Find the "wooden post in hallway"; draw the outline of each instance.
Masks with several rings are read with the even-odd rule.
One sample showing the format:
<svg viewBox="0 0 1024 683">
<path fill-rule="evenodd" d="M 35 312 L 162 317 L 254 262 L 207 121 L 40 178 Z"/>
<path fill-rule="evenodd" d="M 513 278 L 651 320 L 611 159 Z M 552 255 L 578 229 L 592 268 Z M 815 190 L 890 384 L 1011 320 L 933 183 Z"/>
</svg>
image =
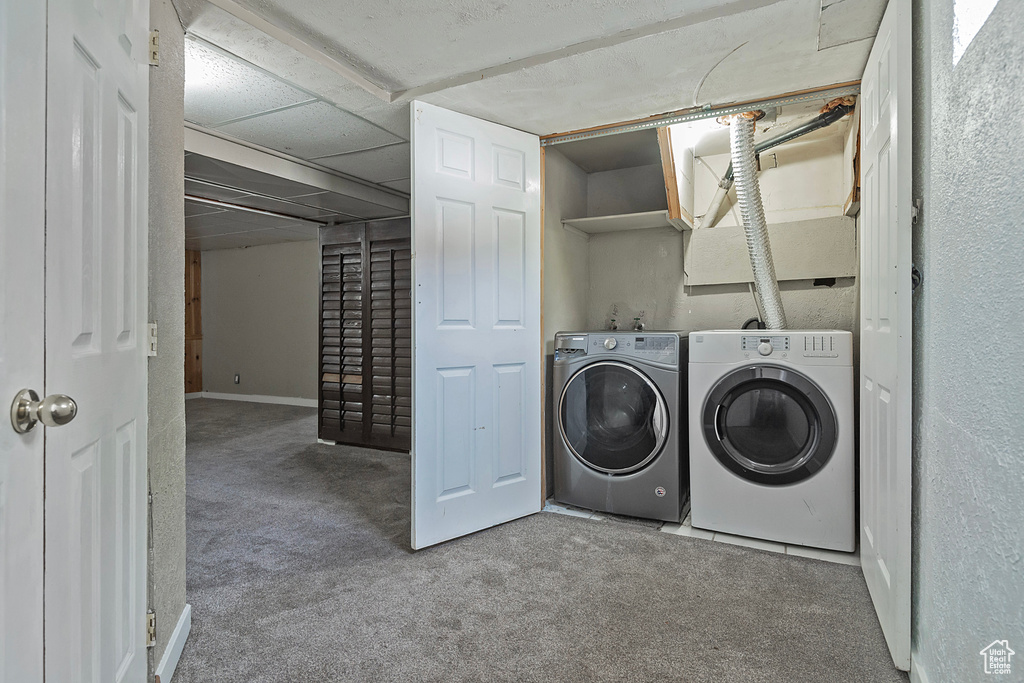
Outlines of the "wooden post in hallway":
<svg viewBox="0 0 1024 683">
<path fill-rule="evenodd" d="M 185 339 L 184 360 L 185 394 L 202 392 L 202 318 L 201 295 L 201 251 L 186 250 L 184 286 L 185 300 Z"/>
</svg>

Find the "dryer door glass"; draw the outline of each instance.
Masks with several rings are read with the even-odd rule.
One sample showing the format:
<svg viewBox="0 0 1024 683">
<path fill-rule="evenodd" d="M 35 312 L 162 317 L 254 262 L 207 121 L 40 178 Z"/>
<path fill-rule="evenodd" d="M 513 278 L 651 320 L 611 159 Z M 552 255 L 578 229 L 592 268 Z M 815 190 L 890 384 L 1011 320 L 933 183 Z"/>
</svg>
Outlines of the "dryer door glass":
<svg viewBox="0 0 1024 683">
<path fill-rule="evenodd" d="M 816 473 L 830 458 L 836 446 L 837 421 L 831 405 L 819 388 L 805 376 L 790 369 L 772 366 L 751 366 L 731 372 L 721 379 L 709 395 L 703 410 L 704 437 L 718 461 L 744 479 L 768 485 L 782 485 L 804 480 Z"/>
<path fill-rule="evenodd" d="M 657 456 L 664 444 L 668 433 L 668 413 L 666 403 L 652 381 L 635 367 L 609 360 L 588 365 L 571 377 L 563 391 L 559 406 L 559 428 L 566 444 L 582 463 L 598 471 L 615 474 L 627 474 L 643 468 Z"/>
</svg>

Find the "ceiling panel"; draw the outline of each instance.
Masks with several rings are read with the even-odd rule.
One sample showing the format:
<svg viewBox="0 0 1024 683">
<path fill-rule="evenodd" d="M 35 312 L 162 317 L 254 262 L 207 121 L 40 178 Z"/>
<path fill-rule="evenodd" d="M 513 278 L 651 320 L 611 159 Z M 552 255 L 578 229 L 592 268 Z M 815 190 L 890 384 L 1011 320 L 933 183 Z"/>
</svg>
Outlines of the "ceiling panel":
<svg viewBox="0 0 1024 683">
<path fill-rule="evenodd" d="M 410 147 L 407 142 L 343 155 L 326 157 L 315 159 L 316 163 L 353 176 L 377 183 L 410 177 Z"/>
<path fill-rule="evenodd" d="M 362 218 L 379 218 L 402 215 L 404 212 L 394 209 L 377 205 L 347 196 L 333 193 L 319 193 L 319 194 L 296 198 L 297 201 L 327 210 L 334 211 Z"/>
<path fill-rule="evenodd" d="M 863 41 L 818 51 L 817 47 L 820 0 L 780 0 L 759 9 L 652 36 L 464 85 L 423 97 L 428 102 L 541 135 L 612 123 L 688 107 L 769 97 L 788 92 L 860 79 L 871 43 Z M 862 0 L 873 5 L 878 0 Z"/>
<path fill-rule="evenodd" d="M 316 238 L 299 234 L 291 231 L 272 229 L 252 232 L 186 239 L 186 249 L 205 251 L 209 250 L 250 247 L 288 242 L 305 241 Z"/>
<path fill-rule="evenodd" d="M 403 83 L 422 81 L 440 73 L 466 73 L 480 56 L 499 54 L 489 66 L 506 64 L 520 54 L 539 55 L 552 44 L 566 48 L 566 57 L 540 59 L 508 73 L 487 73 L 470 83 L 419 97 L 435 104 L 542 135 L 626 120 L 691 106 L 770 96 L 793 90 L 859 79 L 870 47 L 870 37 L 886 0 L 745 0 L 741 3 L 724 0 L 657 0 L 623 3 L 616 0 L 594 0 L 585 9 L 569 0 L 534 0 L 490 6 L 491 0 L 425 0 L 381 6 L 348 0 L 328 4 L 317 0 L 242 0 L 258 12 L 315 44 L 336 44 L 335 57 L 357 57 L 362 43 L 371 51 L 359 58 L 367 70 L 383 74 L 398 68 Z M 408 137 L 408 103 L 387 104 L 334 72 L 202 0 L 174 0 L 187 28 L 272 72 L 402 136 Z M 630 40 L 615 35 L 616 27 L 635 28 L 661 19 L 691 16 L 702 8 L 720 17 Z M 571 39 L 594 35 L 609 36 L 608 47 L 593 42 L 578 50 Z M 481 51 L 468 49 L 476 40 L 487 43 Z M 518 34 L 523 16 L 530 18 L 523 35 Z M 514 35 L 514 50 L 500 49 Z M 443 25 L 440 33 L 428 30 L 432 25 Z M 403 38 L 410 29 L 417 34 L 414 39 Z"/>
<path fill-rule="evenodd" d="M 311 43 L 324 46 L 327 53 L 352 65 L 372 81 L 390 91 L 404 90 L 458 75 L 470 73 L 612 35 L 625 30 L 652 25 L 703 10 L 735 4 L 736 0 L 645 0 L 641 2 L 604 2 L 588 4 L 584 12 L 578 0 L 427 0 L 382 4 L 353 0 L 294 0 L 270 2 L 263 0 L 237 0 L 241 4 L 294 33 L 312 38 Z"/>
<path fill-rule="evenodd" d="M 317 207 L 295 200 L 278 199 L 254 195 L 246 195 L 238 201 L 238 203 L 251 207 L 314 220 L 325 223 L 335 221 L 353 220 L 352 216 Z"/>
<path fill-rule="evenodd" d="M 176 0 L 175 5 L 190 34 L 198 35 L 212 43 L 228 48 L 235 55 L 307 91 L 317 93 L 321 98 L 380 126 L 405 140 L 409 137 L 409 107 L 408 103 L 394 104 L 387 103 L 335 72 L 277 41 L 260 31 L 203 0 Z"/>
<path fill-rule="evenodd" d="M 873 37 L 877 32 L 886 4 L 875 0 L 869 2 L 851 3 L 845 0 L 822 0 L 819 32 L 818 49 L 820 50 Z"/>
<path fill-rule="evenodd" d="M 223 201 L 233 201 L 245 196 L 247 192 L 243 190 L 235 188 L 224 187 L 217 185 L 213 185 L 193 179 L 186 171 L 185 186 L 184 190 L 186 195 L 196 196 Z M 188 161 L 186 161 L 186 169 L 188 166 Z M 207 209 L 207 213 L 211 209 Z"/>
<path fill-rule="evenodd" d="M 224 210 L 222 209 L 205 204 L 186 200 L 185 203 L 184 214 L 186 219 L 198 216 L 215 214 Z M 187 190 L 185 194 L 189 194 Z"/>
<path fill-rule="evenodd" d="M 406 179 L 383 182 L 381 184 L 387 187 L 411 194 L 411 179 Z"/>
<path fill-rule="evenodd" d="M 306 160 L 327 155 L 341 154 L 401 142 L 400 138 L 376 126 L 325 102 L 317 102 L 250 118 L 216 128 L 221 131 L 238 138 Z"/>
<path fill-rule="evenodd" d="M 186 39 L 185 44 L 185 119 L 196 124 L 208 126 L 302 102 L 308 102 L 315 98 L 253 67 L 216 50 L 193 39 Z"/>
</svg>

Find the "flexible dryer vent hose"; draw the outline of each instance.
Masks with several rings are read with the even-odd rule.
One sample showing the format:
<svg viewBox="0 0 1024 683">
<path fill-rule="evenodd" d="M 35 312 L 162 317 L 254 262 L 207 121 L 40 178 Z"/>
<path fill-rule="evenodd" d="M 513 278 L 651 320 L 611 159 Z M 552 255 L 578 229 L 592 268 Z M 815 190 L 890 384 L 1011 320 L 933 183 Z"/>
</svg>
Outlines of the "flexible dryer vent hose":
<svg viewBox="0 0 1024 683">
<path fill-rule="evenodd" d="M 787 324 L 776 277 L 756 170 L 754 135 L 755 120 L 741 114 L 732 118 L 730 129 L 731 148 L 737 194 L 743 220 L 755 287 L 762 304 L 764 319 L 768 329 L 785 329 Z"/>
</svg>

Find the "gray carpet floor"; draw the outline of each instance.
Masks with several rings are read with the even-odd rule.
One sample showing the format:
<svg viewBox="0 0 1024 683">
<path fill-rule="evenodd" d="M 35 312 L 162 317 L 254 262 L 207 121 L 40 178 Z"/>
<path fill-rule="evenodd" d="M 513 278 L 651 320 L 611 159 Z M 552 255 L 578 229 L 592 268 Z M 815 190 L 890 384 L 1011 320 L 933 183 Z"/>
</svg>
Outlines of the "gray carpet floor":
<svg viewBox="0 0 1024 683">
<path fill-rule="evenodd" d="M 892 665 L 858 568 L 666 534 L 641 525 L 541 513 L 419 552 L 409 550 L 410 466 L 408 455 L 315 444 L 316 410 L 200 399 L 187 402 L 187 598 L 193 609 L 192 628 L 174 682 L 250 681 L 696 681 L 907 681 Z"/>
</svg>

